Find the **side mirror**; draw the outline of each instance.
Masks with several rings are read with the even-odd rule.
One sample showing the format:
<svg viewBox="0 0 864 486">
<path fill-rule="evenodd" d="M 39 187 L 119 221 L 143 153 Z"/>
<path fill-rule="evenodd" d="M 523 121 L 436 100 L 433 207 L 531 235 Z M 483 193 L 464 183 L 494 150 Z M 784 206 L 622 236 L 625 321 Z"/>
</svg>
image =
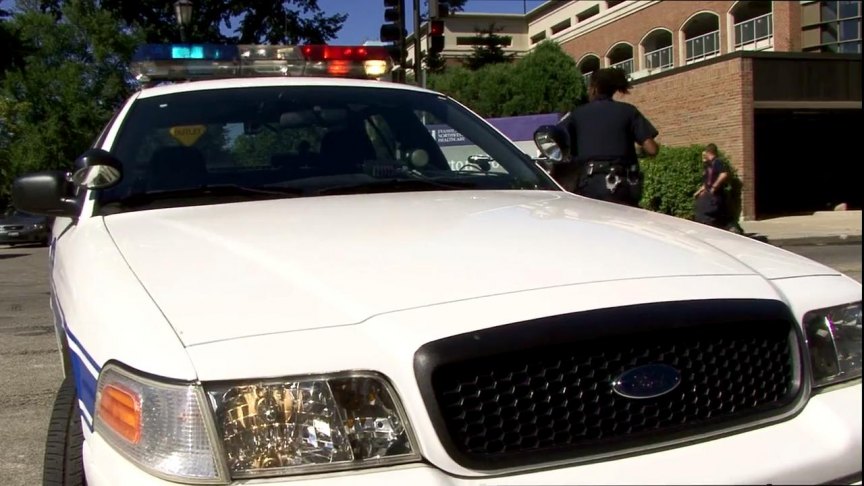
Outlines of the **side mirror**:
<svg viewBox="0 0 864 486">
<path fill-rule="evenodd" d="M 11 194 L 14 207 L 22 211 L 39 215 L 59 217 L 77 217 L 79 213 L 79 208 L 76 201 L 68 197 L 70 186 L 69 176 L 67 172 L 61 171 L 46 171 L 26 175 L 18 178 L 13 182 Z"/>
<path fill-rule="evenodd" d="M 80 187 L 91 190 L 109 188 L 119 183 L 122 178 L 122 166 L 120 162 L 109 153 L 100 149 L 89 149 L 82 154 L 75 162 L 75 170 L 71 177 L 71 182 Z"/>
<path fill-rule="evenodd" d="M 562 128 L 556 125 L 542 125 L 534 131 L 534 140 L 536 145 L 542 154 L 554 163 L 557 163 L 569 161 L 570 155 L 570 142 L 568 133 Z"/>
</svg>

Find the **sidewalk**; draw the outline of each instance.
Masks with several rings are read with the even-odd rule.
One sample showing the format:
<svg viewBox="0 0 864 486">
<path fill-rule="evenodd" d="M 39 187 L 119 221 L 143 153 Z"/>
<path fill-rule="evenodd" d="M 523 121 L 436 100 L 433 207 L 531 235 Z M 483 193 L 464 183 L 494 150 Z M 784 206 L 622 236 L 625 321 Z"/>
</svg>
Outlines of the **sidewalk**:
<svg viewBox="0 0 864 486">
<path fill-rule="evenodd" d="M 759 238 L 767 239 L 772 244 L 785 246 L 829 244 L 844 244 L 861 243 L 862 227 L 862 210 L 852 211 L 834 211 L 816 212 L 810 215 L 781 217 L 755 221 L 741 221 L 741 226 L 747 234 Z"/>
</svg>

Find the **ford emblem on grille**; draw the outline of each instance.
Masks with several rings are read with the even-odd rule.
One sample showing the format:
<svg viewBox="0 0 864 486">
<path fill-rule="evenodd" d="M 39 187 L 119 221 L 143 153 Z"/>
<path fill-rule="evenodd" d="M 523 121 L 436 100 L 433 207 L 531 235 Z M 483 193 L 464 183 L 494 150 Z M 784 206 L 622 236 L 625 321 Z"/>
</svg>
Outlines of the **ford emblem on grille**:
<svg viewBox="0 0 864 486">
<path fill-rule="evenodd" d="M 673 391 L 680 384 L 681 374 L 677 369 L 671 366 L 663 364 L 649 364 L 636 367 L 623 372 L 612 381 L 612 390 L 620 396 L 633 399 L 644 399 L 658 397 Z"/>
</svg>

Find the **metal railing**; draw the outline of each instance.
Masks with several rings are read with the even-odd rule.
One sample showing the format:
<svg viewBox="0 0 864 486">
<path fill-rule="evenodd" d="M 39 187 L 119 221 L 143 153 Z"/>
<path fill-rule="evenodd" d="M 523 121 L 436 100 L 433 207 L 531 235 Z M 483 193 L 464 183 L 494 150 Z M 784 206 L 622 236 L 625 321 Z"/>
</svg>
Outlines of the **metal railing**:
<svg viewBox="0 0 864 486">
<path fill-rule="evenodd" d="M 769 47 L 773 42 L 773 13 L 769 13 L 738 23 L 734 25 L 735 45 L 735 49 L 738 50 L 746 46 L 760 47 L 757 45 L 760 41 L 769 40 L 764 47 Z"/>
<path fill-rule="evenodd" d="M 610 65 L 611 68 L 618 68 L 624 70 L 625 73 L 629 75 L 634 71 L 634 63 L 632 58 L 616 63 Z"/>
<path fill-rule="evenodd" d="M 584 82 L 586 86 L 589 86 L 590 84 L 591 77 L 593 73 L 593 71 L 590 72 L 582 74 Z"/>
<path fill-rule="evenodd" d="M 659 69 L 661 70 L 670 68 L 674 66 L 673 55 L 673 50 L 672 46 L 669 46 L 648 52 L 644 54 L 644 67 L 647 69 Z"/>
<path fill-rule="evenodd" d="M 720 54 L 719 29 L 690 39 L 685 40 L 686 56 L 685 58 L 687 63 L 697 62 Z"/>
</svg>

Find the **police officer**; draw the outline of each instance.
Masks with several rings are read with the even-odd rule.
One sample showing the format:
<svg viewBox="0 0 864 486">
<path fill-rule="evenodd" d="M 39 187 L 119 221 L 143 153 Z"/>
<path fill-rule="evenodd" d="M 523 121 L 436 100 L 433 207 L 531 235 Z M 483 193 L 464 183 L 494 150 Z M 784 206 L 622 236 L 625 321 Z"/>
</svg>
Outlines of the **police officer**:
<svg viewBox="0 0 864 486">
<path fill-rule="evenodd" d="M 616 93 L 628 94 L 631 86 L 623 70 L 615 68 L 605 68 L 592 73 L 589 89 L 589 102 L 576 108 L 564 116 L 558 124 L 568 132 L 572 145 L 572 163 L 564 165 L 558 174 L 553 174 L 566 189 L 591 198 L 637 206 L 641 195 L 643 177 L 638 165 L 636 143 L 649 157 L 657 154 L 658 146 L 654 139 L 659 133 L 636 107 L 627 103 L 615 101 L 612 96 Z"/>
</svg>

